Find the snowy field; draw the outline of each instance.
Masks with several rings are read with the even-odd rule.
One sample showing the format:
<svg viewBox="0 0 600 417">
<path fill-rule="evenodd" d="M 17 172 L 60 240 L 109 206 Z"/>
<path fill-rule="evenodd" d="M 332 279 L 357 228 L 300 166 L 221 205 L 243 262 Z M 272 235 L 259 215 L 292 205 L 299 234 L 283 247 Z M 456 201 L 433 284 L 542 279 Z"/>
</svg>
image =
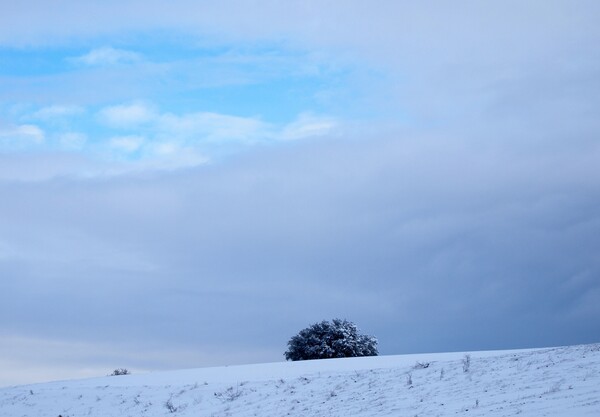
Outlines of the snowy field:
<svg viewBox="0 0 600 417">
<path fill-rule="evenodd" d="M 89 416 L 110 417 L 195 416 L 346 416 L 514 416 L 600 416 L 600 344 L 543 349 L 507 351 L 410 355 L 279 363 L 198 369 L 56 382 L 4 388 L 0 389 L 0 417 L 72 417 Z"/>
</svg>

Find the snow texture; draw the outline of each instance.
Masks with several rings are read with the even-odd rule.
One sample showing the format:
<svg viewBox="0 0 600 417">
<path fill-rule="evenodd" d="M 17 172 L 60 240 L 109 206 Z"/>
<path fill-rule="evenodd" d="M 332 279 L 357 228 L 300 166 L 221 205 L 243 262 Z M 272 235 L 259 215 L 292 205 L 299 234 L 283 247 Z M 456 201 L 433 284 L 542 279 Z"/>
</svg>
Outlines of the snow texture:
<svg viewBox="0 0 600 417">
<path fill-rule="evenodd" d="M 600 344 L 529 350 L 387 356 L 335 359 L 198 369 L 58 382 L 4 388 L 0 389 L 0 417 L 65 417 L 96 416 L 108 417 L 203 416 L 430 416 L 554 416 L 600 416 Z"/>
</svg>

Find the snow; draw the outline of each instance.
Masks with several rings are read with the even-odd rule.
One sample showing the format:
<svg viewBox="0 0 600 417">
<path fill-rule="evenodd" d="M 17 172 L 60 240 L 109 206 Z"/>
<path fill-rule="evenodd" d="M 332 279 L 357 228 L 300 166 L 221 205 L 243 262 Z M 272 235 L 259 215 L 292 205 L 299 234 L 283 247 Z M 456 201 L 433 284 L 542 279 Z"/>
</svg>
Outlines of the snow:
<svg viewBox="0 0 600 417">
<path fill-rule="evenodd" d="M 186 370 L 46 383 L 0 389 L 0 417 L 61 417 L 99 416 L 103 417 L 210 416 L 445 416 L 456 415 L 501 417 L 521 414 L 527 416 L 600 416 L 600 344 L 540 349 L 387 356 L 290 362 Z M 464 364 L 468 354 L 471 365 Z"/>
</svg>

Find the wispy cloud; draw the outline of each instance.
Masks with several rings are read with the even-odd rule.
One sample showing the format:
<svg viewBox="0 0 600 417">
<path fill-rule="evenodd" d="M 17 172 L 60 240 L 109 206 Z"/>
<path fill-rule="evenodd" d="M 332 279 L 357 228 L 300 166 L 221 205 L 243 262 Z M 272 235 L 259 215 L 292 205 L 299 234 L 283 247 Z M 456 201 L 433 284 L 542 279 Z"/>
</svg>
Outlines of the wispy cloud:
<svg viewBox="0 0 600 417">
<path fill-rule="evenodd" d="M 109 47 L 103 47 L 94 49 L 83 55 L 77 57 L 71 58 L 72 62 L 89 66 L 112 66 L 120 64 L 128 64 L 138 62 L 142 60 L 142 55 L 138 53 L 126 50 Z"/>
<path fill-rule="evenodd" d="M 310 113 L 301 113 L 293 121 L 283 124 L 279 124 L 263 120 L 258 117 L 246 117 L 210 112 L 204 112 L 186 113 L 178 115 L 173 113 L 151 114 L 143 108 L 139 109 L 135 107 L 131 108 L 125 106 L 122 111 L 128 117 L 145 121 L 152 119 L 152 123 L 157 136 L 184 140 L 193 143 L 215 144 L 224 143 L 236 143 L 248 145 L 257 144 L 267 144 L 274 141 L 291 140 L 327 135 L 333 133 L 340 125 L 339 121 L 332 117 Z M 116 106 L 110 109 L 120 109 L 116 114 L 121 114 L 121 106 Z M 124 125 L 127 123 L 112 123 L 116 125 Z M 112 118 L 117 119 L 122 116 Z"/>
<path fill-rule="evenodd" d="M 133 128 L 150 121 L 157 116 L 153 108 L 141 102 L 137 102 L 138 103 L 125 104 L 110 106 L 103 108 L 98 114 L 99 119 L 108 126 L 116 128 Z"/>
<path fill-rule="evenodd" d="M 29 124 L 23 124 L 21 125 L 12 126 L 1 128 L 0 126 L 0 148 L 17 149 L 27 149 L 31 146 L 39 145 L 45 141 L 45 133 L 42 129 L 35 125 Z"/>
<path fill-rule="evenodd" d="M 259 117 L 247 117 L 211 112 L 195 112 L 178 114 L 170 112 L 161 112 L 152 104 L 139 102 L 108 106 L 97 112 L 97 119 L 106 126 L 120 132 L 127 131 L 126 135 L 118 134 L 108 139 L 109 154 L 121 159 L 134 158 L 138 165 L 144 160 L 157 162 L 162 159 L 169 160 L 168 164 L 171 168 L 180 160 L 185 168 L 193 161 L 201 163 L 223 151 L 230 152 L 253 146 L 267 146 L 278 142 L 330 135 L 339 127 L 339 122 L 332 117 L 306 113 L 302 113 L 289 123 L 278 124 L 273 122 L 266 121 Z M 203 156 L 191 158 L 183 156 L 191 153 Z M 148 167 L 158 166 L 149 163 Z"/>
<path fill-rule="evenodd" d="M 157 127 L 161 135 L 169 137 L 182 138 L 190 141 L 219 143 L 228 142 L 251 143 L 262 140 L 266 140 L 270 136 L 271 124 L 264 122 L 258 118 L 252 117 L 244 117 L 208 112 L 198 112 L 179 115 L 169 113 L 161 115 L 157 122 Z"/>
<path fill-rule="evenodd" d="M 305 138 L 322 136 L 332 134 L 339 127 L 339 123 L 334 118 L 325 116 L 319 116 L 309 113 L 301 113 L 296 120 L 288 124 L 279 132 L 278 137 L 283 140 L 296 140 Z"/>
<path fill-rule="evenodd" d="M 19 124 L 4 128 L 0 134 L 4 150 L 26 150 L 34 146 L 37 150 L 79 152 L 84 156 L 109 163 L 118 162 L 122 167 L 118 169 L 126 172 L 122 165 L 130 162 L 134 170 L 161 168 L 175 169 L 179 163 L 182 168 L 205 163 L 209 160 L 257 146 L 268 146 L 282 142 L 314 137 L 330 136 L 339 132 L 342 122 L 331 116 L 307 112 L 302 112 L 287 122 L 278 122 L 266 120 L 259 116 L 245 116 L 207 111 L 185 112 L 161 111 L 158 105 L 147 100 L 135 100 L 103 106 L 97 109 L 58 104 L 42 107 L 32 112 L 21 110 L 16 120 L 37 120 L 40 124 Z"/>
<path fill-rule="evenodd" d="M 145 140 L 143 136 L 128 135 L 130 136 L 122 136 L 114 137 L 109 140 L 109 146 L 113 149 L 123 152 L 127 153 L 134 152 L 140 149 Z"/>
<path fill-rule="evenodd" d="M 33 118 L 43 120 L 52 120 L 58 118 L 62 118 L 74 116 L 82 114 L 85 110 L 82 106 L 72 105 L 53 105 L 44 107 L 35 112 L 30 116 Z"/>
</svg>

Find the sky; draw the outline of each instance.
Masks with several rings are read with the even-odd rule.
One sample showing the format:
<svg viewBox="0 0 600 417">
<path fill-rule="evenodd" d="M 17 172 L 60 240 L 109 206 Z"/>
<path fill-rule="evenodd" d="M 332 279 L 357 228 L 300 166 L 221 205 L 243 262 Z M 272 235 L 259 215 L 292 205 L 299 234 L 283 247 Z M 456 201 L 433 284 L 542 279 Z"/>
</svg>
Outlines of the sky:
<svg viewBox="0 0 600 417">
<path fill-rule="evenodd" d="M 123 366 L 133 372 L 280 361 L 290 337 L 314 322 L 339 317 L 354 321 L 363 332 L 378 337 L 380 354 L 539 347 L 600 342 L 600 26 L 600 3 L 591 0 L 471 1 L 312 1 L 226 0 L 212 3 L 183 0 L 75 1 L 0 1 L 0 368 L 0 386 L 101 375 Z"/>
</svg>

